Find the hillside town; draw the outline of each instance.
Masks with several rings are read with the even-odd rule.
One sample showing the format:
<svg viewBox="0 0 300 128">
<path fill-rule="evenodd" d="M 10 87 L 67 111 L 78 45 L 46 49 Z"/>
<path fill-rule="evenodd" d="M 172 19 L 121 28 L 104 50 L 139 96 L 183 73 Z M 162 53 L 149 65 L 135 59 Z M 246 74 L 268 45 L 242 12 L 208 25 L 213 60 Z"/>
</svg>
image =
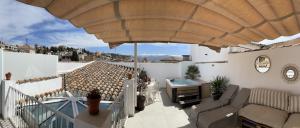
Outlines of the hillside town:
<svg viewBox="0 0 300 128">
<path fill-rule="evenodd" d="M 116 53 L 104 53 L 99 51 L 93 52 L 90 51 L 84 48 L 75 48 L 67 46 L 62 45 L 58 46 L 47 46 L 35 44 L 33 45 L 29 45 L 28 43 L 22 44 L 14 44 L 10 42 L 8 42 L 0 41 L 0 48 L 1 48 L 7 51 L 14 52 L 18 52 L 36 54 L 40 54 L 57 55 L 59 59 L 59 61 L 64 62 L 76 61 L 85 62 L 93 61 L 97 60 L 101 60 L 115 62 L 132 62 L 134 61 L 133 56 L 128 55 L 124 55 Z M 189 55 L 176 56 L 162 55 L 149 55 L 147 56 L 139 56 L 138 60 L 139 62 L 148 63 L 155 63 L 160 62 L 171 63 L 175 63 L 183 61 L 188 61 L 191 59 Z"/>
</svg>

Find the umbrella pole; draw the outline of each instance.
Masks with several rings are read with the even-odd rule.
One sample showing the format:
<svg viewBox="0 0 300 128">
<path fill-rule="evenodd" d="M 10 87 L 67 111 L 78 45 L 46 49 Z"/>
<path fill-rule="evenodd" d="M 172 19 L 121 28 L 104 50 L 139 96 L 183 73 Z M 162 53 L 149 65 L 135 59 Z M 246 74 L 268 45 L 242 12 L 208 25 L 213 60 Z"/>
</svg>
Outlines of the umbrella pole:
<svg viewBox="0 0 300 128">
<path fill-rule="evenodd" d="M 134 106 L 138 105 L 137 104 L 137 81 L 138 83 L 137 79 L 138 80 L 137 76 L 138 78 L 137 74 L 138 76 L 137 63 L 138 59 L 137 54 L 137 43 L 134 43 L 134 79 L 135 77 L 134 82 Z"/>
</svg>

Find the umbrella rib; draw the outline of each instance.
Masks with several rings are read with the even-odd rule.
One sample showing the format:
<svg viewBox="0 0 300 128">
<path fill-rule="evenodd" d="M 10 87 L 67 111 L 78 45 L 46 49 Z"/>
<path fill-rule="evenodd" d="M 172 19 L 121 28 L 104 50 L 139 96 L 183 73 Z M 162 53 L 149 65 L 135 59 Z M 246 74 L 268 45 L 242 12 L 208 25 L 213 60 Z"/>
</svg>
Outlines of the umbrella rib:
<svg viewBox="0 0 300 128">
<path fill-rule="evenodd" d="M 121 25 L 123 30 L 125 31 L 126 35 L 129 39 L 130 42 L 132 39 L 129 33 L 129 31 L 126 27 L 124 18 L 123 20 L 122 17 L 120 13 L 120 9 L 119 6 L 120 2 L 119 1 L 115 1 L 114 3 L 114 7 L 115 17 L 119 20 L 121 21 Z"/>
</svg>

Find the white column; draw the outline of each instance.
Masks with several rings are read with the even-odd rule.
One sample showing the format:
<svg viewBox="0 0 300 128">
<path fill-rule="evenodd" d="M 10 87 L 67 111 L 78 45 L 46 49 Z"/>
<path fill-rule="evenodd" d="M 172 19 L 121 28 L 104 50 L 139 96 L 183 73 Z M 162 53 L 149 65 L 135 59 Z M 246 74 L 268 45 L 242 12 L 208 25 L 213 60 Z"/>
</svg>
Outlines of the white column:
<svg viewBox="0 0 300 128">
<path fill-rule="evenodd" d="M 9 96 L 9 87 L 14 85 L 16 83 L 11 80 L 7 81 L 9 80 L 2 80 L 1 83 L 1 113 L 3 118 L 5 119 L 9 118 L 9 117 L 13 110 L 14 112 L 14 108 L 13 106 L 9 106 L 9 103 L 11 103 L 10 99 L 14 98 L 11 96 Z"/>
<path fill-rule="evenodd" d="M 0 80 L 3 80 L 5 78 L 4 75 L 4 52 L 2 48 L 0 48 Z"/>
<path fill-rule="evenodd" d="M 137 43 L 134 43 L 134 88 L 133 86 L 134 92 L 133 90 L 134 96 L 134 106 L 137 106 L 137 83 L 138 77 L 137 79 L 138 75 L 137 66 L 138 61 L 137 50 Z"/>
<path fill-rule="evenodd" d="M 135 111 L 134 96 L 135 96 L 133 90 L 134 92 L 133 86 L 134 88 L 133 84 L 134 86 L 134 80 L 132 79 L 128 80 L 125 80 L 124 85 L 124 101 L 125 105 L 124 103 L 125 115 L 128 116 L 134 116 Z"/>
</svg>

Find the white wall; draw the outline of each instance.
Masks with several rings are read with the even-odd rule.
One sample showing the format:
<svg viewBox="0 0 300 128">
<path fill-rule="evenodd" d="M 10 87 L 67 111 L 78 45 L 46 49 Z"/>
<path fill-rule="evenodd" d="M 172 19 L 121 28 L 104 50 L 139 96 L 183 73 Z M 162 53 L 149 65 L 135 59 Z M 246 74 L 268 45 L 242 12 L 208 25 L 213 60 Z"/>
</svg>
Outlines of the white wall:
<svg viewBox="0 0 300 128">
<path fill-rule="evenodd" d="M 188 67 L 191 62 L 186 61 L 188 62 L 172 63 L 138 63 L 138 67 L 141 69 L 145 69 L 150 76 L 158 81 L 159 83 L 160 88 L 165 88 L 165 79 L 168 78 L 181 78 L 185 76 L 181 75 L 185 73 L 185 71 L 184 70 L 182 74 L 182 69 L 186 69 L 187 65 Z M 117 64 L 132 67 L 134 63 L 130 62 L 118 62 L 113 64 Z"/>
<path fill-rule="evenodd" d="M 4 74 L 8 72 L 12 72 L 12 79 L 15 80 L 20 80 L 38 77 L 44 77 L 53 76 L 57 75 L 57 68 L 58 58 L 57 56 L 40 54 L 20 53 L 14 52 L 10 52 L 4 51 L 3 54 L 3 68 Z"/>
<path fill-rule="evenodd" d="M 60 74 L 73 71 L 74 70 L 82 67 L 95 61 L 90 61 L 92 62 L 84 62 L 86 63 L 78 62 L 59 62 L 58 65 L 57 70 L 59 74 Z"/>
<path fill-rule="evenodd" d="M 188 66 L 192 65 L 194 63 L 191 61 L 182 61 L 184 62 L 180 62 L 179 65 L 179 69 L 181 74 L 181 78 L 184 78 L 185 76 L 185 74 L 188 68 Z"/>
<path fill-rule="evenodd" d="M 265 50 L 253 52 L 239 53 L 232 54 L 228 54 L 228 49 L 223 49 L 221 53 L 217 53 L 205 47 L 194 46 L 192 49 L 193 62 L 198 62 L 218 60 L 228 60 L 228 63 L 216 63 L 198 64 L 199 69 L 203 80 L 208 81 L 212 80 L 215 76 L 219 75 L 223 75 L 229 77 L 231 81 L 231 83 L 240 85 L 242 87 L 252 88 L 257 87 L 261 87 L 281 90 L 285 90 L 295 94 L 300 94 L 300 80 L 290 83 L 284 80 L 281 73 L 284 66 L 288 64 L 292 64 L 300 66 L 300 61 L 299 57 L 300 53 L 300 48 L 299 46 L 284 48 L 280 48 L 269 50 Z M 257 72 L 254 66 L 254 62 L 256 58 L 261 55 L 266 55 L 270 57 L 271 63 L 271 69 L 265 73 L 261 73 Z M 206 53 L 211 53 L 207 55 L 203 55 Z"/>
<path fill-rule="evenodd" d="M 58 78 L 47 80 L 37 82 L 29 83 L 20 84 L 16 84 L 15 88 L 19 89 L 22 92 L 28 95 L 34 96 L 38 94 L 40 94 L 51 91 L 62 88 L 62 77 L 58 77 Z"/>
<path fill-rule="evenodd" d="M 0 80 L 6 79 L 5 78 L 4 71 L 4 67 L 3 67 L 4 65 L 3 60 L 4 62 L 3 58 L 4 60 L 3 56 L 3 52 L 4 52 L 2 48 L 0 48 Z"/>
</svg>

